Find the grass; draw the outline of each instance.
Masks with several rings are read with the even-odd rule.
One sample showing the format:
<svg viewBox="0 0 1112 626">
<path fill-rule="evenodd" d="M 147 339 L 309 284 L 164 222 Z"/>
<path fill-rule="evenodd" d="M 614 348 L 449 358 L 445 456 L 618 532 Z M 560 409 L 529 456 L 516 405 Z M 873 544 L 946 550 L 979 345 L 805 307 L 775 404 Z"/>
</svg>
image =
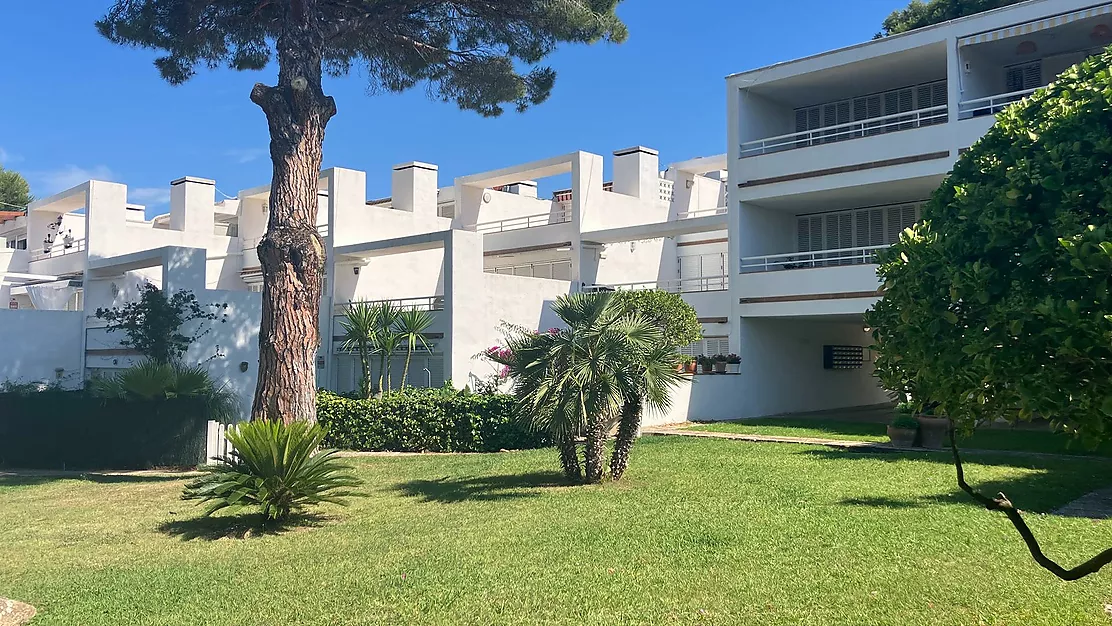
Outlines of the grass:
<svg viewBox="0 0 1112 626">
<path fill-rule="evenodd" d="M 689 430 L 743 434 L 817 438 L 856 441 L 885 442 L 889 440 L 886 432 L 887 424 L 882 423 L 814 418 L 762 418 L 749 420 L 696 424 L 685 428 Z M 1072 455 L 1112 457 L 1112 444 L 1103 444 L 1095 450 L 1087 449 L 1072 437 L 1067 434 L 1028 429 L 993 428 L 979 430 L 969 437 L 962 438 L 958 445 L 971 449 L 996 450 L 1011 450 Z"/>
<path fill-rule="evenodd" d="M 650 436 L 638 444 L 627 482 L 588 487 L 564 487 L 551 450 L 484 455 L 352 459 L 370 494 L 347 508 L 325 507 L 303 527 L 257 530 L 249 517 L 196 519 L 197 508 L 178 499 L 183 481 L 152 478 L 79 479 L 0 477 L 0 592 L 30 603 L 41 611 L 32 626 L 132 624 L 144 625 L 403 624 L 889 624 L 907 625 L 1028 624 L 1074 626 L 1109 624 L 1101 605 L 1112 601 L 1111 571 L 1074 583 L 1061 583 L 1034 565 L 1004 516 L 978 509 L 954 490 L 952 468 L 941 454 L 861 454 L 804 446 Z M 1042 514 L 1112 480 L 1112 460 L 1021 457 L 971 454 L 967 477 L 991 493 L 1002 489 L 1026 510 L 1048 553 L 1072 564 L 1112 544 L 1112 523 Z"/>
</svg>

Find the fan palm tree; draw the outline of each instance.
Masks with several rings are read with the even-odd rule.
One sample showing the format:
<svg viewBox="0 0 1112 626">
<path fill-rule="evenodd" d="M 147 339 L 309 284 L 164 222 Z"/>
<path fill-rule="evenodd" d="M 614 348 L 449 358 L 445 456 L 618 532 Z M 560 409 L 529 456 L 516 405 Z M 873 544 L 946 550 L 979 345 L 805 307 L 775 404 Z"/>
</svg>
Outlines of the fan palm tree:
<svg viewBox="0 0 1112 626">
<path fill-rule="evenodd" d="M 587 482 L 599 482 L 603 477 L 605 440 L 615 423 L 621 420 L 625 405 L 647 401 L 666 407 L 670 390 L 677 380 L 661 375 L 656 359 L 661 358 L 663 339 L 660 329 L 639 314 L 628 312 L 608 293 L 574 294 L 559 298 L 551 308 L 567 327 L 540 334 L 517 330 L 508 335 L 509 357 L 498 359 L 509 367 L 521 417 L 534 429 L 547 431 L 557 443 L 564 472 L 571 479 L 585 478 Z M 575 440 L 584 436 L 583 466 L 581 471 Z M 621 458 L 628 460 L 632 437 Z M 639 412 L 633 436 L 639 423 Z"/>
<path fill-rule="evenodd" d="M 407 349 L 401 384 L 401 389 L 405 388 L 411 361 L 411 358 L 419 343 L 426 352 L 432 352 L 425 338 L 424 334 L 433 323 L 434 319 L 431 313 L 412 307 L 399 313 L 395 329 L 401 342 L 405 344 Z"/>
<path fill-rule="evenodd" d="M 686 377 L 678 371 L 679 355 L 671 345 L 658 344 L 643 352 L 635 366 L 636 379 L 631 395 L 624 399 L 615 444 L 610 463 L 611 479 L 620 480 L 628 466 L 631 450 L 641 428 L 643 410 L 647 405 L 650 409 L 664 413 L 671 407 L 671 393 Z"/>
<path fill-rule="evenodd" d="M 361 368 L 360 393 L 362 397 L 367 398 L 371 396 L 371 381 L 370 356 L 374 350 L 375 335 L 379 331 L 380 325 L 379 321 L 380 311 L 377 307 L 365 302 L 350 303 L 345 317 L 339 322 L 345 334 L 342 345 L 342 350 L 358 353 Z"/>
</svg>

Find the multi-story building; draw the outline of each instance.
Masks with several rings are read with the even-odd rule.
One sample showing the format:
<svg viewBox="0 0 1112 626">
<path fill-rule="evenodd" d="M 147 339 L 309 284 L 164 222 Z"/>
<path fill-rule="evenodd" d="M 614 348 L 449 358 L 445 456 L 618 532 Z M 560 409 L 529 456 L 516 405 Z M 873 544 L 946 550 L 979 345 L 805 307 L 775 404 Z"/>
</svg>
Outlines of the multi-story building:
<svg viewBox="0 0 1112 626">
<path fill-rule="evenodd" d="M 439 187 L 437 166 L 413 161 L 393 168 L 391 198 L 367 201 L 364 172 L 337 168 L 321 172 L 317 229 L 325 241 L 328 259 L 320 319 L 322 343 L 317 361 L 319 385 L 345 392 L 357 388 L 356 357 L 343 349 L 341 322 L 350 303 L 388 301 L 429 311 L 435 320 L 426 337 L 428 347 L 414 357 L 406 383 L 413 385 L 472 384 L 495 371 L 478 353 L 502 341 L 502 323 L 542 330 L 557 325 L 548 305 L 559 296 L 573 292 L 657 287 L 684 294 L 697 309 L 708 339 L 688 351 L 722 351 L 728 346 L 729 297 L 726 273 L 725 156 L 687 161 L 660 171 L 658 153 L 642 146 L 614 153 L 611 180 L 604 181 L 602 156 L 581 152 L 455 179 L 450 187 Z M 63 379 L 76 384 L 93 374 L 132 365 L 141 357 L 107 332 L 94 311 L 133 300 L 144 281 L 166 289 L 189 288 L 202 303 L 229 303 L 229 322 L 216 324 L 187 357 L 202 362 L 241 394 L 245 412 L 255 383 L 261 271 L 256 249 L 268 222 L 269 185 L 242 191 L 235 198 L 216 202 L 214 181 L 185 177 L 171 184 L 170 212 L 145 221 L 143 207 L 126 204 L 127 187 L 95 180 L 32 204 L 25 215 L 0 224 L 6 246 L 0 254 L 1 296 L 9 304 L 0 327 L 0 345 L 12 346 L 15 356 L 0 364 L 0 379 Z M 401 384 L 402 355 L 388 360 L 395 388 Z M 537 185 L 561 186 L 571 186 L 540 198 Z"/>
<path fill-rule="evenodd" d="M 895 242 L 902 230 L 918 220 L 922 204 L 944 179 L 957 158 L 993 125 L 997 111 L 1050 82 L 1056 74 L 1112 43 L 1112 4 L 1081 0 L 1031 0 L 1016 5 L 834 51 L 728 76 L 728 117 L 730 246 L 731 344 L 743 358 L 742 374 L 724 397 L 721 417 L 744 417 L 873 404 L 887 400 L 871 376 L 870 337 L 863 327 L 862 315 L 879 297 L 874 252 Z"/>
</svg>

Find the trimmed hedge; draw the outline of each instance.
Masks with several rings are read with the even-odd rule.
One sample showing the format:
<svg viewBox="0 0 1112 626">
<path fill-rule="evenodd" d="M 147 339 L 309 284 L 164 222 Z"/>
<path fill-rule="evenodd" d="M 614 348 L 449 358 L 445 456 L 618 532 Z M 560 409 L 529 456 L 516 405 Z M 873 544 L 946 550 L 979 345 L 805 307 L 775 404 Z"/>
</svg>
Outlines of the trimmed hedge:
<svg viewBox="0 0 1112 626">
<path fill-rule="evenodd" d="M 318 393 L 317 414 L 319 422 L 328 428 L 327 446 L 343 449 L 365 451 L 432 452 L 494 452 L 506 449 L 531 449 L 549 446 L 547 438 L 541 434 L 528 431 L 513 418 L 515 399 L 508 395 L 488 395 L 448 389 L 407 389 L 371 399 L 356 399 L 323 391 Z"/>
<path fill-rule="evenodd" d="M 153 401 L 137 401 L 95 398 L 82 391 L 48 391 L 27 393 L 0 393 L 0 467 L 39 469 L 145 469 L 155 467 L 196 466 L 205 455 L 206 421 L 202 402 L 184 399 Z"/>
</svg>

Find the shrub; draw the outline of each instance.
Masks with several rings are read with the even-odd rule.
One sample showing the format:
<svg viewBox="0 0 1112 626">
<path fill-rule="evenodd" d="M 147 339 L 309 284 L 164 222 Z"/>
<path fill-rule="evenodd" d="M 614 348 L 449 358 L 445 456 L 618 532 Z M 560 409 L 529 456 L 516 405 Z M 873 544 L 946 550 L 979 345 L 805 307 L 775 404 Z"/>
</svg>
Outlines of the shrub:
<svg viewBox="0 0 1112 626">
<path fill-rule="evenodd" d="M 514 420 L 514 398 L 508 395 L 496 394 L 487 395 L 456 391 L 452 389 L 410 389 L 388 393 L 379 398 L 355 399 L 324 391 L 319 392 L 317 407 L 318 421 L 328 429 L 326 445 L 343 449 L 370 451 L 492 452 L 504 449 L 530 449 L 548 446 L 546 437 L 528 431 Z"/>
<path fill-rule="evenodd" d="M 147 360 L 113 376 L 95 379 L 89 382 L 89 390 L 95 397 L 147 401 L 181 399 L 193 399 L 202 407 L 205 418 L 231 424 L 239 415 L 238 397 L 224 386 L 218 386 L 202 366 L 188 366 L 178 363 L 163 363 Z"/>
<path fill-rule="evenodd" d="M 227 438 L 235 448 L 230 456 L 221 458 L 219 462 L 202 468 L 207 474 L 187 484 L 182 499 L 197 500 L 208 504 L 202 515 L 207 516 L 224 508 L 260 507 L 262 515 L 269 520 L 280 520 L 308 506 L 326 502 L 345 505 L 345 498 L 356 494 L 349 489 L 361 484 L 360 480 L 347 473 L 348 467 L 340 463 L 333 449 L 319 449 L 327 434 L 320 425 L 297 422 L 289 424 L 262 420 L 240 424 L 227 432 Z"/>
<path fill-rule="evenodd" d="M 94 397 L 86 392 L 47 389 L 43 391 L 0 393 L 0 466 L 43 469 L 142 469 L 157 467 L 196 465 L 204 456 L 207 418 L 203 401 L 191 397 L 151 400 Z"/>
<path fill-rule="evenodd" d="M 918 420 L 912 416 L 907 414 L 899 414 L 894 419 L 891 424 L 893 428 L 911 430 L 918 430 L 919 426 Z"/>
</svg>

